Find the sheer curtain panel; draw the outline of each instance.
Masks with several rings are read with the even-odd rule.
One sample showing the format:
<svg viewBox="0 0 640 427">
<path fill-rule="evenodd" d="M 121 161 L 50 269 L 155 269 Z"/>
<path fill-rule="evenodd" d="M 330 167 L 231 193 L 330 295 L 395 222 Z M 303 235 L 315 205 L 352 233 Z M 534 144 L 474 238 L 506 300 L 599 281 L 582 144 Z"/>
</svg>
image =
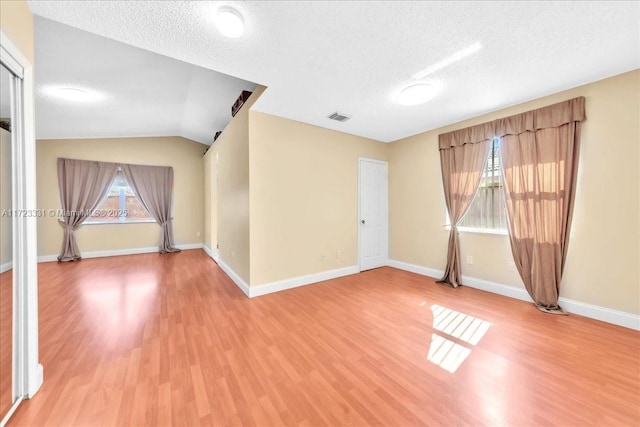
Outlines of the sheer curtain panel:
<svg viewBox="0 0 640 427">
<path fill-rule="evenodd" d="M 126 178 L 131 188 L 138 198 L 143 206 L 161 227 L 159 247 L 161 253 L 167 253 L 177 252 L 181 251 L 174 246 L 171 211 L 172 207 L 173 183 L 173 168 L 171 167 L 136 165 L 122 165 L 122 171 Z"/>
<path fill-rule="evenodd" d="M 445 198 L 451 222 L 446 271 L 441 281 L 457 287 L 461 279 L 457 225 L 466 212 L 477 190 L 490 141 L 494 137 L 501 138 L 501 153 L 510 243 L 515 263 L 526 289 L 540 310 L 551 313 L 563 313 L 558 304 L 560 284 L 566 258 L 576 187 L 581 123 L 585 118 L 585 98 L 579 97 L 545 107 L 475 126 L 440 135 L 439 142 Z"/>
<path fill-rule="evenodd" d="M 117 164 L 100 162 L 59 158 L 57 162 L 58 180 L 61 204 L 64 215 L 62 220 L 58 220 L 64 231 L 62 249 L 57 259 L 62 262 L 71 261 L 80 259 L 81 255 L 76 243 L 75 232 L 99 205 L 106 195 L 117 172 Z"/>
<path fill-rule="evenodd" d="M 517 269 L 530 296 L 541 311 L 557 314 L 563 313 L 558 304 L 560 286 L 566 258 L 576 189 L 581 123 L 585 118 L 584 98 L 580 97 L 497 121 L 497 130 L 503 134 L 502 159 L 511 249 Z"/>
<path fill-rule="evenodd" d="M 493 137 L 493 130 L 488 126 L 479 126 L 464 129 L 439 136 L 439 144 L 444 194 L 451 225 L 448 247 L 447 262 L 444 276 L 437 282 L 456 287 L 462 284 L 459 237 L 457 226 L 469 208 L 478 189 Z"/>
</svg>

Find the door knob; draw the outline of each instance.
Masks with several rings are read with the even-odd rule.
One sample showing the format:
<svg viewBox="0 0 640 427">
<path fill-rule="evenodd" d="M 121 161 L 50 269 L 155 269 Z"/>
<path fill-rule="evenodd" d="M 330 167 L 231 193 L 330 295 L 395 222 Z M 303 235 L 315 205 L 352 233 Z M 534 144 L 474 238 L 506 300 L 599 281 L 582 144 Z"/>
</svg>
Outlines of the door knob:
<svg viewBox="0 0 640 427">
<path fill-rule="evenodd" d="M 360 221 L 362 222 L 360 223 L 365 224 L 365 220 L 364 219 Z"/>
</svg>

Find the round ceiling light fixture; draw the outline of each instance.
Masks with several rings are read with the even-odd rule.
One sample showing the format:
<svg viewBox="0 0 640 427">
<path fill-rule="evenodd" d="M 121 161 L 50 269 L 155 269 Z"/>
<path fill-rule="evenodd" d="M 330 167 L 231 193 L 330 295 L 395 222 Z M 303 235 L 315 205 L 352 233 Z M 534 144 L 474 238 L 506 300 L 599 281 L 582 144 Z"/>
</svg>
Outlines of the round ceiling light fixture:
<svg viewBox="0 0 640 427">
<path fill-rule="evenodd" d="M 437 94 L 437 87 L 428 83 L 414 83 L 403 88 L 397 95 L 396 99 L 399 104 L 407 106 L 413 106 L 425 103 L 432 99 Z"/>
<path fill-rule="evenodd" d="M 235 9 L 229 6 L 222 6 L 216 11 L 215 24 L 219 31 L 225 36 L 231 38 L 236 38 L 241 36 L 244 32 L 244 23 L 242 15 Z"/>
<path fill-rule="evenodd" d="M 61 86 L 50 86 L 43 89 L 47 95 L 67 101 L 80 103 L 93 102 L 102 100 L 105 97 L 102 93 L 95 91 L 77 87 Z"/>
<path fill-rule="evenodd" d="M 63 88 L 58 88 L 55 92 L 55 96 L 62 99 L 69 101 L 78 102 L 86 102 L 90 97 L 89 93 L 85 90 L 76 88 L 65 87 Z"/>
</svg>

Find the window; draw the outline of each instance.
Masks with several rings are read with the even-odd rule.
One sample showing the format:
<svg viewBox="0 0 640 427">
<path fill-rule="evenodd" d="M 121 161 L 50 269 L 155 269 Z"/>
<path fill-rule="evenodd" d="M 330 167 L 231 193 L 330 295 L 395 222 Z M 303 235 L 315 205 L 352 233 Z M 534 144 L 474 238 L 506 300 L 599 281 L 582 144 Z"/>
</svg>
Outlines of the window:
<svg viewBox="0 0 640 427">
<path fill-rule="evenodd" d="M 155 222 L 140 202 L 130 187 L 123 173 L 118 170 L 107 196 L 98 207 L 94 213 L 86 220 L 85 224 L 124 223 L 149 222 Z"/>
<path fill-rule="evenodd" d="M 505 197 L 503 186 L 503 179 L 500 161 L 500 138 L 494 138 L 477 193 L 468 211 L 459 224 L 459 228 L 483 231 L 491 231 L 503 233 L 507 231 L 507 221 Z"/>
</svg>

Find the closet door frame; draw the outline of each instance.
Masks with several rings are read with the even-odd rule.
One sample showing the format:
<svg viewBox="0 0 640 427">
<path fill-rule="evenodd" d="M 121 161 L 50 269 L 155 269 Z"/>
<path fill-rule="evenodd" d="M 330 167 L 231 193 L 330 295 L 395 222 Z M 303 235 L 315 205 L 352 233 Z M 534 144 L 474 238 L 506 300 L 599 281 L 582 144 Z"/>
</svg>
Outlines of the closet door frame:
<svg viewBox="0 0 640 427">
<path fill-rule="evenodd" d="M 12 107 L 12 131 L 11 135 L 13 176 L 12 183 L 12 207 L 18 215 L 14 215 L 13 227 L 13 346 L 12 399 L 14 403 L 11 409 L 2 421 L 3 425 L 23 399 L 33 397 L 43 382 L 43 368 L 39 362 L 38 345 L 38 293 L 37 270 L 37 216 L 28 214 L 37 212 L 36 197 L 36 162 L 34 112 L 33 65 L 0 29 L 0 61 L 16 78 L 12 79 L 11 95 Z"/>
</svg>

